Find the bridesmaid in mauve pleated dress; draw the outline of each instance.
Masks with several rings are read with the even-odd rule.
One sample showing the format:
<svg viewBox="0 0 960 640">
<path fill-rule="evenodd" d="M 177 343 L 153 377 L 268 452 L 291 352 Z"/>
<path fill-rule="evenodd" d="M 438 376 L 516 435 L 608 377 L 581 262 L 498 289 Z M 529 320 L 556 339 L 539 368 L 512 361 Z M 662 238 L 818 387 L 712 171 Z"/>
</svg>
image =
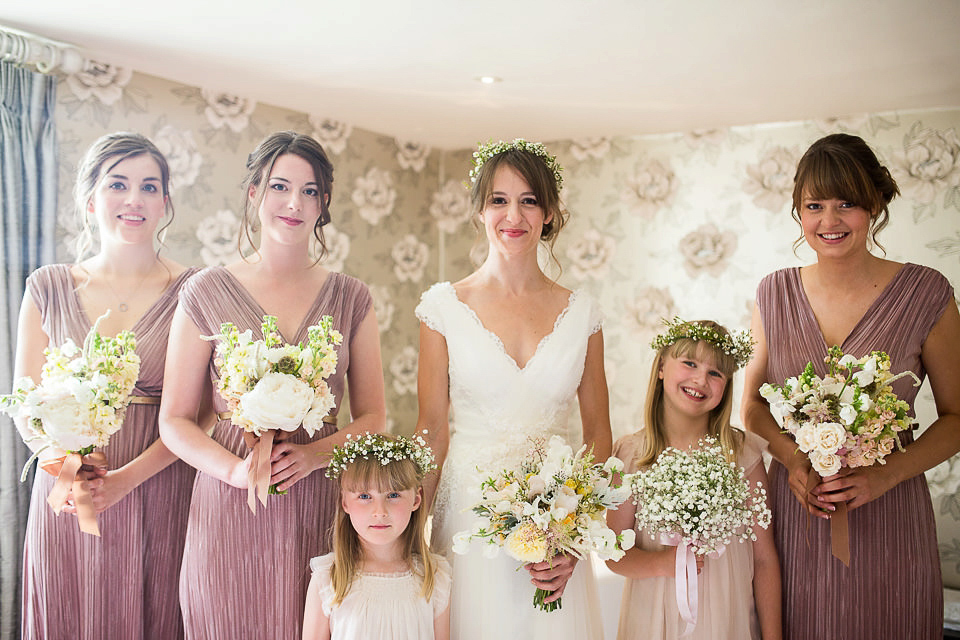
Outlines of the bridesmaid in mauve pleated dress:
<svg viewBox="0 0 960 640">
<path fill-rule="evenodd" d="M 174 320 L 167 359 L 168 375 L 161 412 L 161 434 L 165 443 L 177 454 L 199 470 L 192 497 L 179 592 L 187 639 L 298 639 L 301 635 L 304 599 L 310 576 L 309 559 L 329 552 L 329 534 L 339 493 L 335 482 L 326 478 L 323 470 L 334 447 L 344 441 L 348 433 L 383 431 L 385 423 L 385 402 L 378 330 L 369 289 L 356 279 L 327 270 L 310 257 L 310 244 L 315 238 L 323 249 L 322 225 L 328 221 L 333 168 L 319 144 L 309 136 L 284 131 L 267 137 L 249 157 L 245 185 L 245 232 L 258 225 L 261 229 L 260 245 L 251 259 L 202 271 L 185 284 Z M 328 314 L 343 336 L 336 373 L 327 380 L 339 406 L 347 383 L 353 421 L 341 415 L 341 431 L 330 423 L 310 439 L 302 429 L 272 447 L 271 481 L 288 494 L 270 496 L 265 507 L 258 503 L 256 515 L 247 506 L 249 450 L 238 427 L 231 425 L 225 402 L 215 390 L 214 344 L 202 337 L 218 333 L 222 322 L 232 322 L 240 331 L 251 330 L 255 339 L 262 338 L 261 321 L 265 313 L 276 316 L 280 335 L 290 344 L 305 341 L 307 328 Z M 210 436 L 197 425 L 194 416 L 206 397 L 211 398 L 220 418 Z"/>
<path fill-rule="evenodd" d="M 168 198 L 169 169 L 164 158 L 150 140 L 135 134 L 118 133 L 105 136 L 93 144 L 79 170 L 77 192 L 78 215 L 83 229 L 77 264 L 45 265 L 30 276 L 21 309 L 16 360 L 16 376 L 28 375 L 38 381 L 44 360 L 43 347 L 63 344 L 68 338 L 80 345 L 96 319 L 109 310 L 111 314 L 99 324 L 100 334 L 113 336 L 125 328 L 134 330 L 141 366 L 132 404 L 127 409 L 123 425 L 103 450 L 108 470 L 88 473 L 86 483 L 98 513 L 99 537 L 80 532 L 74 515 L 55 515 L 46 502 L 63 452 L 44 451 L 33 487 L 24 551 L 22 638 L 27 639 L 175 639 L 184 636 L 176 593 L 194 470 L 174 457 L 158 440 L 158 413 L 168 334 L 180 287 L 194 271 L 159 256 L 154 245 L 158 227 L 173 220 Z M 97 254 L 80 261 L 95 226 L 101 247 Z"/>
<path fill-rule="evenodd" d="M 943 595 L 933 509 L 923 472 L 960 450 L 960 317 L 949 282 L 934 269 L 880 259 L 867 250 L 888 219 L 887 205 L 899 191 L 892 177 L 861 138 L 835 133 L 816 142 L 801 159 L 794 184 L 794 216 L 800 221 L 804 239 L 818 255 L 815 265 L 781 270 L 767 276 L 759 285 L 752 334 L 760 343 L 746 372 L 743 411 L 746 427 L 768 439 L 774 460 L 769 471 L 776 541 L 782 565 L 785 639 L 932 640 L 942 638 Z M 916 440 L 910 431 L 900 436 L 906 451 L 888 454 L 885 464 L 844 470 L 820 481 L 810 493 L 805 490 L 808 477 L 815 473 L 791 437 L 781 433 L 758 389 L 765 382 L 779 383 L 800 373 L 809 361 L 822 377 L 828 347 L 834 345 L 859 358 L 877 349 L 890 355 L 892 372 L 912 371 L 921 379 L 928 374 L 939 416 Z M 829 515 L 839 501 L 848 503 L 850 567 L 832 556 Z M 894 383 L 896 394 L 912 406 L 918 390 L 907 377 Z"/>
</svg>

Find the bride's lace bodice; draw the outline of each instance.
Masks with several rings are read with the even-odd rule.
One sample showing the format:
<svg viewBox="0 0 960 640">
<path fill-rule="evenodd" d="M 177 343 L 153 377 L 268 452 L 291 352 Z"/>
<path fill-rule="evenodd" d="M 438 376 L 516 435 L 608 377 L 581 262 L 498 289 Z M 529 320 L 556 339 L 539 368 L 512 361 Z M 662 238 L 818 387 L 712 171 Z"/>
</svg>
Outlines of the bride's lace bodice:
<svg viewBox="0 0 960 640">
<path fill-rule="evenodd" d="M 449 362 L 449 390 L 451 406 L 451 440 L 438 491 L 436 510 L 438 515 L 455 505 L 448 504 L 452 492 L 458 496 L 458 501 L 476 485 L 478 472 L 500 470 L 517 461 L 529 449 L 529 437 L 566 436 L 566 422 L 583 373 L 588 338 L 601 327 L 601 315 L 593 299 L 581 290 L 572 293 L 565 309 L 557 318 L 552 332 L 543 338 L 530 360 L 521 368 L 506 352 L 500 339 L 482 325 L 474 311 L 461 301 L 450 283 L 442 281 L 424 293 L 416 310 L 419 319 L 445 337 Z"/>
</svg>

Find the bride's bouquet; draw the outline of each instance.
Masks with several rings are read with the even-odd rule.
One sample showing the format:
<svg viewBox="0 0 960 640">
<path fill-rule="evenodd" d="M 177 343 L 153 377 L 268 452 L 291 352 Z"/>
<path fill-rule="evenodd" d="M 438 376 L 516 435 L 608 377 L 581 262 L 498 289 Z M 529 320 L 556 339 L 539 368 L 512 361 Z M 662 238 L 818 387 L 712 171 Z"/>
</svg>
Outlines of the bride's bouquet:
<svg viewBox="0 0 960 640">
<path fill-rule="evenodd" d="M 100 336 L 98 329 L 101 317 L 88 333 L 81 349 L 70 338 L 58 347 L 49 347 L 44 351 L 45 359 L 39 384 L 28 376 L 17 380 L 12 394 L 0 396 L 0 410 L 24 421 L 29 435 L 25 440 L 40 445 L 25 466 L 21 476 L 22 482 L 30 464 L 44 449 L 53 448 L 65 451 L 67 455 L 54 462 L 61 464 L 57 481 L 47 501 L 57 514 L 61 512 L 72 488 L 74 495 L 80 529 L 85 532 L 100 535 L 90 495 L 81 488 L 78 476 L 83 466 L 104 467 L 107 462 L 101 453 L 93 453 L 94 447 L 106 447 L 111 435 L 120 429 L 139 374 L 140 360 L 135 351 L 135 335 L 129 331 L 123 331 L 114 338 Z"/>
<path fill-rule="evenodd" d="M 322 427 L 324 419 L 335 406 L 335 399 L 325 380 L 336 371 L 338 356 L 335 347 L 342 343 L 342 335 L 332 327 L 332 317 L 324 316 L 318 325 L 309 326 L 307 340 L 303 345 L 291 345 L 284 343 L 277 328 L 276 317 L 265 314 L 262 325 L 263 340 L 254 340 L 250 329 L 241 332 L 231 323 L 223 323 L 219 334 L 205 338 L 217 341 L 214 359 L 220 377 L 217 387 L 220 394 L 227 402 L 232 423 L 258 438 L 252 450 L 248 504 L 255 513 L 257 496 L 265 506 L 267 493 L 276 493 L 275 487 L 270 486 L 270 455 L 276 431 L 292 432 L 301 427 L 311 436 Z"/>
<path fill-rule="evenodd" d="M 455 534 L 453 551 L 466 554 L 471 540 L 482 539 L 488 544 L 486 556 L 494 557 L 501 547 L 513 558 L 525 563 L 536 563 L 549 560 L 562 552 L 581 558 L 592 551 L 601 559 L 619 560 L 634 543 L 634 533 L 631 529 L 617 536 L 605 523 L 605 509 L 616 507 L 629 497 L 628 486 L 613 486 L 614 477 L 624 467 L 617 458 L 611 457 L 602 465 L 593 463 L 593 456 L 584 445 L 576 453 L 557 435 L 547 442 L 536 440 L 528 454 L 515 468 L 506 469 L 482 481 L 481 500 L 471 508 L 479 518 L 473 529 Z M 561 607 L 560 599 L 544 604 L 551 592 L 537 589 L 534 595 L 534 605 L 544 611 L 553 611 Z"/>
<path fill-rule="evenodd" d="M 892 382 L 909 375 L 919 385 L 920 381 L 911 370 L 894 375 L 890 371 L 890 358 L 885 352 L 876 351 L 860 359 L 845 353 L 837 346 L 831 346 L 825 359 L 828 372 L 823 378 L 816 375 L 811 362 L 798 377 L 787 379 L 783 385 L 764 384 L 759 392 L 770 404 L 772 413 L 796 441 L 799 449 L 808 456 L 812 467 L 822 478 L 836 474 L 844 467 L 853 468 L 885 463 L 885 457 L 896 448 L 903 450 L 898 434 L 912 427 L 908 403 L 898 398 L 892 389 Z M 849 565 L 849 552 L 846 546 L 845 503 L 836 503 L 837 510 L 832 517 L 834 554 Z"/>
<path fill-rule="evenodd" d="M 697 576 L 695 555 L 711 555 L 718 557 L 731 542 L 756 540 L 755 527 L 767 528 L 771 521 L 771 513 L 766 504 L 766 490 L 761 486 L 751 487 L 741 467 L 725 458 L 721 446 L 712 438 L 704 438 L 696 450 L 688 452 L 667 447 L 648 470 L 634 474 L 630 482 L 635 504 L 637 526 L 662 544 L 678 546 L 676 568 L 678 607 L 687 626 L 684 636 L 695 627 L 697 615 Z"/>
</svg>

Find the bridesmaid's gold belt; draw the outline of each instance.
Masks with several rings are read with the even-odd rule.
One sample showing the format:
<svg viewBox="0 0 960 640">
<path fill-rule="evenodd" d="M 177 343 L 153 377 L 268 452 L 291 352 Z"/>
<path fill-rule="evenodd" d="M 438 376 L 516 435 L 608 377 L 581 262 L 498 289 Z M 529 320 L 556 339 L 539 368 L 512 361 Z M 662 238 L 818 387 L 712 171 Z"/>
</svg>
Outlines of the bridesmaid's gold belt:
<svg viewBox="0 0 960 640">
<path fill-rule="evenodd" d="M 329 415 L 324 417 L 322 421 L 324 424 L 336 426 L 338 423 L 338 417 Z M 232 416 L 232 411 L 227 411 L 225 412 L 217 412 L 216 416 L 219 421 L 229 420 Z"/>
<path fill-rule="evenodd" d="M 161 397 L 157 396 L 141 396 L 135 395 L 130 397 L 130 404 L 155 405 L 159 405 L 161 402 Z"/>
</svg>

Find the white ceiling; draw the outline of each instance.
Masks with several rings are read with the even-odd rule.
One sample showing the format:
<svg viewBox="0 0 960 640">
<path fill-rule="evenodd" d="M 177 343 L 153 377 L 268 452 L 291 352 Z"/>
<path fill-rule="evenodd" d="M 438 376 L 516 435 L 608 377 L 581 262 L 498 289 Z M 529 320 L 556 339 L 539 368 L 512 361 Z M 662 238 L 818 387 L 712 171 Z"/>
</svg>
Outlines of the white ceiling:
<svg viewBox="0 0 960 640">
<path fill-rule="evenodd" d="M 101 0 L 2 0 L 0 24 L 79 46 L 90 57 L 191 85 L 241 94 L 262 102 L 345 121 L 365 129 L 446 148 L 463 148 L 488 138 L 573 139 L 597 136 L 645 134 L 917 108 L 960 106 L 960 0 L 448 0 L 183 0 L 108 2 Z M 500 84 L 482 85 L 474 79 L 484 74 L 502 77 Z"/>
</svg>

